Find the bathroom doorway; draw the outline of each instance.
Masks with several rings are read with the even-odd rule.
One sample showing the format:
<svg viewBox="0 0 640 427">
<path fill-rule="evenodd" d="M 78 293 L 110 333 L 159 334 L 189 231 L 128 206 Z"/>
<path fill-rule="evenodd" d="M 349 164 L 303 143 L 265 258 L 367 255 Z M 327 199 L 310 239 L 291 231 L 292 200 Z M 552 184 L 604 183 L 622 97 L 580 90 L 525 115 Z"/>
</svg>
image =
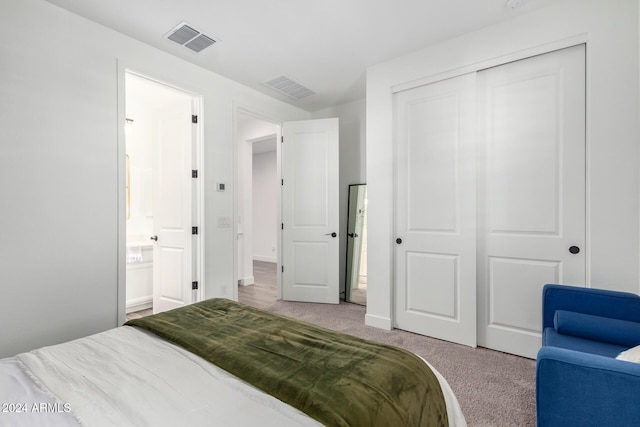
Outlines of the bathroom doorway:
<svg viewBox="0 0 640 427">
<path fill-rule="evenodd" d="M 126 269 L 125 278 L 126 300 L 126 314 L 128 318 L 159 312 L 196 302 L 200 299 L 200 259 L 202 240 L 197 230 L 204 228 L 200 222 L 201 190 L 199 181 L 203 171 L 199 170 L 201 122 L 198 117 L 200 98 L 190 93 L 131 72 L 125 72 L 126 219 Z"/>
</svg>

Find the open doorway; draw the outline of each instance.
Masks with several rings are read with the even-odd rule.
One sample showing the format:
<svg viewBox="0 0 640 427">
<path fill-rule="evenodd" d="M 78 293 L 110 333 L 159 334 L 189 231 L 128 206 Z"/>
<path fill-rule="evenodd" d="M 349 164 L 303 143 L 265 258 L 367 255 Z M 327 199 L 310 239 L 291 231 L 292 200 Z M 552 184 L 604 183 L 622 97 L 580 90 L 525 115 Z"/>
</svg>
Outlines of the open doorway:
<svg viewBox="0 0 640 427">
<path fill-rule="evenodd" d="M 198 171 L 201 132 L 198 117 L 200 98 L 190 93 L 126 71 L 125 78 L 125 90 L 126 212 L 126 264 L 125 281 L 127 318 L 138 317 L 178 307 L 198 301 L 201 289 L 193 283 L 201 283 L 201 236 L 193 228 L 204 226 L 200 223 L 200 184 L 195 177 L 203 175 Z"/>
<path fill-rule="evenodd" d="M 266 308 L 278 299 L 277 276 L 278 256 L 279 210 L 278 206 L 279 190 L 277 151 L 277 142 L 281 126 L 240 110 L 237 116 L 237 143 L 238 175 L 237 179 L 238 245 L 238 301 L 261 308 Z"/>
</svg>

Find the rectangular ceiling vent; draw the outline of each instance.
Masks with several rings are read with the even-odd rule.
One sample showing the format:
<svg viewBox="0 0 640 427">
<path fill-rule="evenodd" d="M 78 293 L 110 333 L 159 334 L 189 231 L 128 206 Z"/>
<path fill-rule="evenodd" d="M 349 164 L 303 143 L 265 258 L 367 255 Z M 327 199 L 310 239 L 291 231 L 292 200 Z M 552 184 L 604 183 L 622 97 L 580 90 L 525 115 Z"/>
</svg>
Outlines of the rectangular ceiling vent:
<svg viewBox="0 0 640 427">
<path fill-rule="evenodd" d="M 263 83 L 270 88 L 278 92 L 298 100 L 315 94 L 315 92 L 292 79 L 283 75 Z"/>
<path fill-rule="evenodd" d="M 216 40 L 202 33 L 191 25 L 184 22 L 182 22 L 165 35 L 166 38 L 187 48 L 197 53 L 217 42 Z"/>
</svg>

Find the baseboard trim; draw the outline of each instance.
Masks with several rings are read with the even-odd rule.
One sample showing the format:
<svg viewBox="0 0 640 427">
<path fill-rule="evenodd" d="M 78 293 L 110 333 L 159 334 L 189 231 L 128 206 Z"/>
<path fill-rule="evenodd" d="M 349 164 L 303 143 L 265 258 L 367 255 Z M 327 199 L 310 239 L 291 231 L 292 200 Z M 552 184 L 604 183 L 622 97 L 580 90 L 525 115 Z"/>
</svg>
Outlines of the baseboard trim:
<svg viewBox="0 0 640 427">
<path fill-rule="evenodd" d="M 260 261 L 264 262 L 277 263 L 277 257 L 268 257 L 264 256 L 254 255 L 253 258 L 254 261 Z"/>
<path fill-rule="evenodd" d="M 365 323 L 366 325 L 386 330 L 392 330 L 392 323 L 390 318 L 386 318 L 370 314 L 365 314 Z"/>
<path fill-rule="evenodd" d="M 242 286 L 247 286 L 252 285 L 255 283 L 255 279 L 254 276 L 251 276 L 246 278 L 240 279 L 238 280 L 238 284 Z"/>
<path fill-rule="evenodd" d="M 130 300 L 126 302 L 126 314 L 133 312 L 149 309 L 153 307 L 153 300 L 152 296 L 146 296 L 148 297 L 143 297 Z"/>
</svg>

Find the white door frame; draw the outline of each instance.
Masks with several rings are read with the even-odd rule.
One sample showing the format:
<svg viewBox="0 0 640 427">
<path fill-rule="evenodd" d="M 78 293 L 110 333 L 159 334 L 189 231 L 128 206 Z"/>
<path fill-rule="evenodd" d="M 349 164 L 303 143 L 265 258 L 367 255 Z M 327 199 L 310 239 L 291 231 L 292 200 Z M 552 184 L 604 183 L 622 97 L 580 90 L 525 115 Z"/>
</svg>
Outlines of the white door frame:
<svg viewBox="0 0 640 427">
<path fill-rule="evenodd" d="M 206 233 L 204 209 L 205 191 L 204 176 L 205 178 L 204 161 L 203 133 L 204 123 L 203 96 L 183 88 L 178 85 L 161 80 L 135 70 L 118 61 L 117 74 L 117 168 L 118 225 L 117 264 L 117 325 L 122 325 L 126 320 L 126 194 L 126 137 L 125 133 L 126 105 L 126 91 L 125 78 L 128 73 L 139 76 L 162 85 L 170 87 L 190 95 L 193 100 L 193 111 L 197 114 L 199 123 L 194 132 L 193 166 L 198 172 L 198 177 L 194 184 L 193 193 L 194 197 L 192 213 L 194 224 L 198 226 L 198 237 L 193 247 L 194 281 L 198 281 L 198 289 L 194 294 L 194 302 L 201 300 L 205 292 L 205 262 L 205 237 Z"/>
</svg>

